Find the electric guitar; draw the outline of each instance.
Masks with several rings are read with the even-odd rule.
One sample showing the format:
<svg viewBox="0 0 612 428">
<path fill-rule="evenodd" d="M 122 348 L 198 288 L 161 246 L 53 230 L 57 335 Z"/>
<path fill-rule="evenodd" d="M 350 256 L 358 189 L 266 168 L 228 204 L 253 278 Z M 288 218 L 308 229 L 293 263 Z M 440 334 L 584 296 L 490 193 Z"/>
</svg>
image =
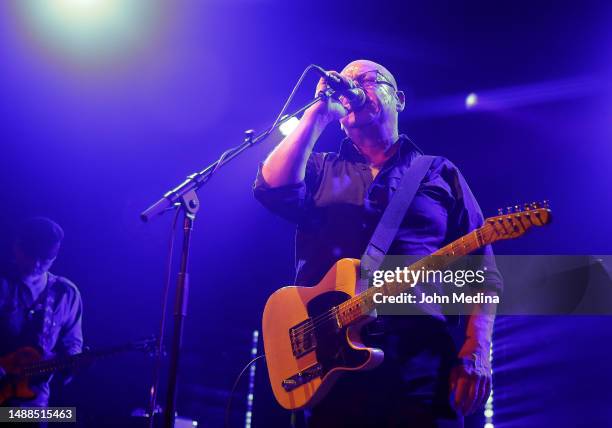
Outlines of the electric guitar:
<svg viewBox="0 0 612 428">
<path fill-rule="evenodd" d="M 360 331 L 363 326 L 376 318 L 376 305 L 373 298 L 374 293 L 393 295 L 410 290 L 410 284 L 389 284 L 379 288 L 363 286 L 359 280 L 360 260 L 344 258 L 338 261 L 315 287 L 290 286 L 279 289 L 269 297 L 265 306 L 262 323 L 265 354 L 272 390 L 281 407 L 292 410 L 310 407 L 322 398 L 342 373 L 372 369 L 382 363 L 384 356 L 382 349 L 366 347 L 361 341 Z M 546 201 L 509 209 L 504 215 L 500 209 L 499 216 L 487 218 L 482 226 L 413 264 L 408 268 L 414 271 L 434 265 L 438 268 L 449 266 L 460 258 L 486 245 L 502 240 L 520 237 L 532 226 L 543 226 L 551 221 L 551 212 Z"/>
<path fill-rule="evenodd" d="M 33 347 L 23 347 L 11 353 L 0 358 L 0 365 L 7 374 L 0 381 L 0 406 L 10 398 L 31 399 L 36 395 L 30 388 L 30 379 L 41 376 L 47 376 L 57 371 L 82 367 L 90 364 L 98 359 L 130 351 L 143 351 L 149 353 L 155 353 L 156 338 L 151 338 L 145 340 L 98 350 L 89 351 L 69 356 L 65 356 L 44 360 L 39 350 Z"/>
</svg>

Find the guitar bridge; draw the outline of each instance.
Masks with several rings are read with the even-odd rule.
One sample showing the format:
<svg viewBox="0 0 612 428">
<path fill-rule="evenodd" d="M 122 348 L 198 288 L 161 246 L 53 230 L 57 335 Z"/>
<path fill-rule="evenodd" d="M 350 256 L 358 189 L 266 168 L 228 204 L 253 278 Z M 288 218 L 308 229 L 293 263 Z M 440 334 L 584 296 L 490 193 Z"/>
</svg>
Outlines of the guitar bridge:
<svg viewBox="0 0 612 428">
<path fill-rule="evenodd" d="M 282 381 L 281 384 L 285 391 L 289 392 L 304 384 L 317 377 L 320 377 L 322 373 L 322 365 L 318 363 L 313 365 Z"/>
</svg>

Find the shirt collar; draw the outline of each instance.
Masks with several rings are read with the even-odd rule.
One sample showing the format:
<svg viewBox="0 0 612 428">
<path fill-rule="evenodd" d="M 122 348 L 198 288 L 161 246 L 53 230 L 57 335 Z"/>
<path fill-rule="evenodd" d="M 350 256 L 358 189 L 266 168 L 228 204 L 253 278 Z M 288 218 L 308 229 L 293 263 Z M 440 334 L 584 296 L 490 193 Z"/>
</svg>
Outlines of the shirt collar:
<svg viewBox="0 0 612 428">
<path fill-rule="evenodd" d="M 360 153 L 350 138 L 345 138 L 340 145 L 339 154 L 340 158 L 346 160 L 354 162 L 365 163 L 366 159 Z M 423 155 L 423 151 L 407 136 L 405 134 L 401 134 L 395 144 L 400 144 L 399 151 L 399 156 L 403 159 L 410 158 L 417 154 Z"/>
</svg>

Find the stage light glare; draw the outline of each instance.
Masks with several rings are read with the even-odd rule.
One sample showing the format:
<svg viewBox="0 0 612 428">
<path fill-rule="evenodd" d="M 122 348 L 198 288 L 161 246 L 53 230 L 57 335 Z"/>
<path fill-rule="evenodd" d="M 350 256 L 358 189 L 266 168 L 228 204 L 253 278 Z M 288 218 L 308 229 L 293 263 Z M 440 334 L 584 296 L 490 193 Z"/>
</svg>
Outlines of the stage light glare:
<svg viewBox="0 0 612 428">
<path fill-rule="evenodd" d="M 477 94 L 473 93 L 468 94 L 465 100 L 465 105 L 467 109 L 471 109 L 475 107 L 476 106 L 478 102 L 478 98 Z"/>
<path fill-rule="evenodd" d="M 104 3 L 108 3 L 108 1 L 102 0 L 55 0 L 56 5 L 67 8 L 81 8 L 83 9 L 88 8 L 99 7 L 103 5 Z"/>
<path fill-rule="evenodd" d="M 50 53 L 81 59 L 98 61 L 118 53 L 143 41 L 144 33 L 150 29 L 159 6 L 159 1 L 89 0 L 23 0 L 15 4 L 15 10 L 18 19 L 22 21 L 24 34 Z"/>
<path fill-rule="evenodd" d="M 285 136 L 289 135 L 296 128 L 299 123 L 299 119 L 295 118 L 297 117 L 293 117 L 288 120 L 282 123 L 279 127 L 279 129 L 282 135 Z"/>
<path fill-rule="evenodd" d="M 492 423 L 485 423 L 484 428 L 494 428 L 494 424 Z"/>
<path fill-rule="evenodd" d="M 492 418 L 494 413 L 492 409 L 485 409 L 484 414 L 485 417 L 488 418 Z"/>
</svg>

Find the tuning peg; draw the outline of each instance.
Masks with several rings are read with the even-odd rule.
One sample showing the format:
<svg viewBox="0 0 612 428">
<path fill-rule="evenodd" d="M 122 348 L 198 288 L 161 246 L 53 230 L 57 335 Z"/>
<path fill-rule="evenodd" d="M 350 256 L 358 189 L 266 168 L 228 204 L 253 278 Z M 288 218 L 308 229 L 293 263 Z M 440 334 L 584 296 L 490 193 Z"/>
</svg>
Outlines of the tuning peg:
<svg viewBox="0 0 612 428">
<path fill-rule="evenodd" d="M 525 211 L 529 211 L 531 207 L 529 203 L 524 203 L 524 209 Z"/>
<path fill-rule="evenodd" d="M 503 209 L 502 208 L 498 208 L 498 215 L 501 216 L 504 214 L 503 211 Z"/>
<path fill-rule="evenodd" d="M 542 203 L 543 207 L 545 208 L 549 208 L 549 201 L 547 200 L 543 200 Z"/>
<path fill-rule="evenodd" d="M 532 202 L 531 205 L 533 209 L 538 209 L 539 207 L 539 206 L 538 202 Z"/>
<path fill-rule="evenodd" d="M 519 213 L 521 210 L 519 205 L 515 205 L 514 208 L 514 213 Z"/>
<path fill-rule="evenodd" d="M 507 214 L 511 214 L 512 212 L 512 210 L 513 208 L 509 206 L 509 207 L 506 208 Z"/>
</svg>

